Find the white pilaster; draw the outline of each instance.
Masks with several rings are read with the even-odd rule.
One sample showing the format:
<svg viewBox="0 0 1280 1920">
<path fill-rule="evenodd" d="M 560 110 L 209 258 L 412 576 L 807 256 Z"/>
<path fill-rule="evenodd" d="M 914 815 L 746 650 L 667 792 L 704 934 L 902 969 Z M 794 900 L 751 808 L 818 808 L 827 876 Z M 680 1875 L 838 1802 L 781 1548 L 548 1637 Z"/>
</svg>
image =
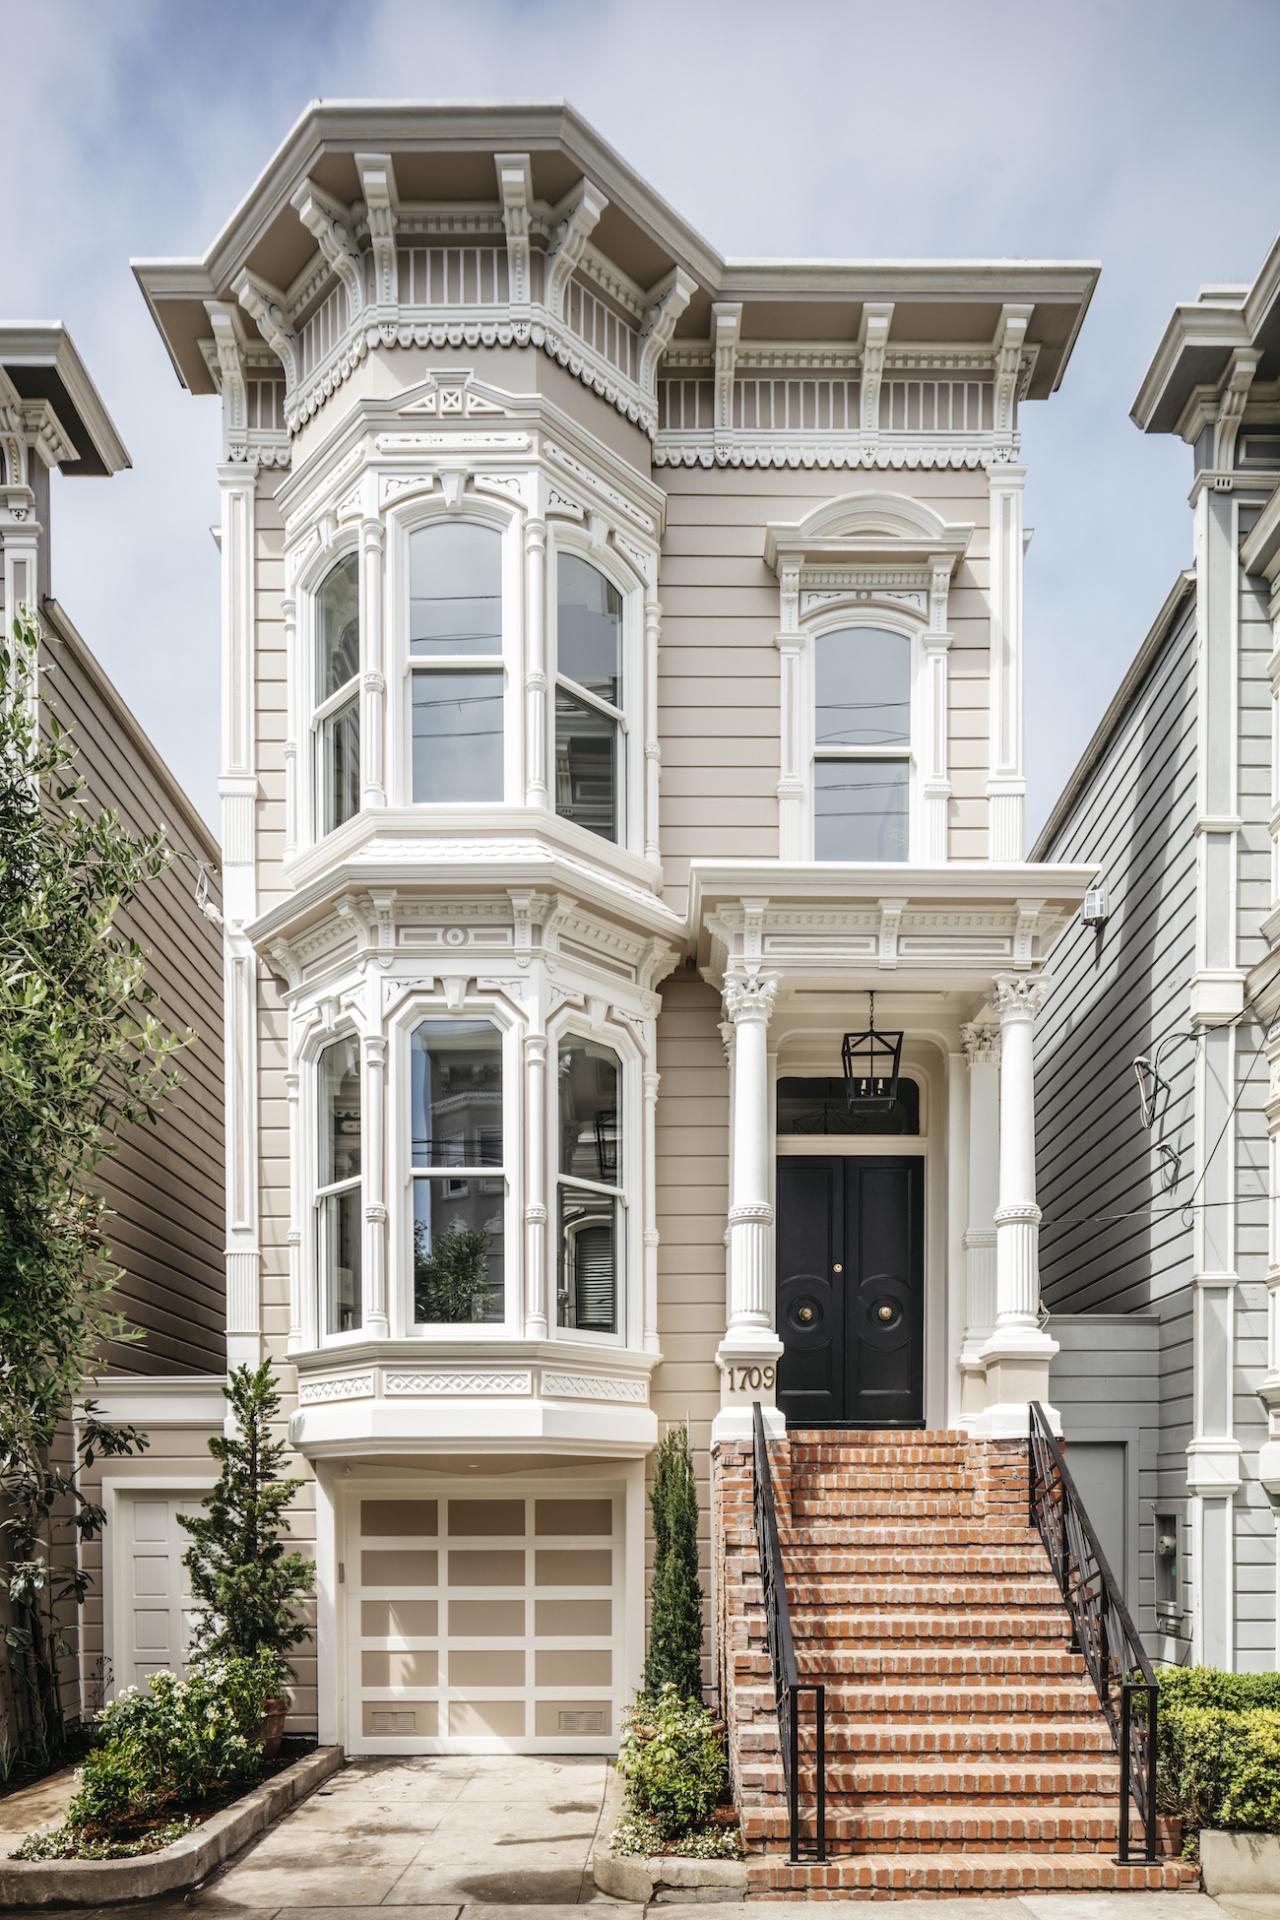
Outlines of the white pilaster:
<svg viewBox="0 0 1280 1920">
<path fill-rule="evenodd" d="M 244 930 L 256 914 L 255 826 L 258 790 L 255 765 L 253 654 L 254 622 L 254 474 L 245 464 L 227 463 L 218 468 L 221 503 L 221 550 L 222 771 L 220 780 L 224 933 L 224 1060 L 226 1095 L 227 1325 L 228 1365 L 257 1364 L 261 1357 L 261 1263 L 258 1180 L 258 965 Z"/>
<path fill-rule="evenodd" d="M 656 1190 L 656 1121 L 660 1074 L 647 1068 L 642 1079 L 643 1097 L 644 1208 L 643 1237 L 644 1255 L 642 1340 L 645 1351 L 655 1354 L 660 1352 L 658 1325 L 658 1256 L 660 1236 L 657 1226 Z M 647 1022 L 648 1057 L 651 1063 L 656 1057 L 654 1022 Z"/>
<path fill-rule="evenodd" d="M 364 1208 L 362 1263 L 362 1315 L 364 1335 L 371 1338 L 385 1338 L 389 1331 L 386 1248 L 388 1214 L 385 1183 L 386 1077 L 387 1041 L 381 1033 L 366 1033 L 362 1039 L 363 1083 L 362 1167 Z"/>
<path fill-rule="evenodd" d="M 546 521 L 533 515 L 525 522 L 525 582 L 527 661 L 525 684 L 526 694 L 526 805 L 545 810 L 550 804 L 547 770 L 548 697 L 549 686 L 546 635 Z"/>
<path fill-rule="evenodd" d="M 387 805 L 385 759 L 386 713 L 386 675 L 384 617 L 384 565 L 385 529 L 382 520 L 370 512 L 361 520 L 359 570 L 362 611 L 361 642 L 363 661 L 360 726 L 361 805 L 366 808 L 383 808 Z"/>
<path fill-rule="evenodd" d="M 945 556 L 931 561 L 930 575 L 929 626 L 923 637 L 924 711 L 922 734 L 921 796 L 923 827 L 923 858 L 933 865 L 948 860 L 951 784 L 949 776 L 949 653 L 952 637 L 948 629 L 948 608 L 953 556 Z"/>
<path fill-rule="evenodd" d="M 995 1212 L 996 1246 L 995 1324 L 981 1351 L 986 1381 L 986 1404 L 971 1430 L 989 1436 L 1021 1436 L 1027 1432 L 1030 1400 L 1040 1400 L 1050 1418 L 1056 1418 L 1047 1404 L 1049 1364 L 1058 1346 L 1041 1327 L 1038 1258 L 1039 1209 L 1036 1200 L 1034 1115 L 1033 1032 L 1035 1017 L 1048 989 L 1044 976 L 998 975 L 994 1000 L 1001 1032 L 998 1205 Z"/>
<path fill-rule="evenodd" d="M 788 562 L 780 568 L 780 628 L 774 639 L 780 654 L 781 740 L 780 745 L 780 772 L 777 790 L 779 809 L 779 856 L 783 861 L 804 859 L 808 856 L 807 809 L 809 770 L 803 763 L 806 729 L 802 708 L 805 679 L 802 658 L 805 641 L 799 626 L 800 565 Z"/>
<path fill-rule="evenodd" d="M 658 675 L 662 609 L 656 598 L 648 596 L 644 608 L 645 645 L 644 824 L 644 853 L 646 859 L 656 864 L 660 862 L 660 811 L 661 749 L 658 724 Z"/>
<path fill-rule="evenodd" d="M 771 1408 L 775 1400 L 777 1363 L 783 1349 L 775 1331 L 773 1182 L 770 1158 L 768 1028 L 778 985 L 776 975 L 742 973 L 728 977 L 723 990 L 724 1010 L 735 1031 L 730 1120 L 732 1141 L 730 1200 L 728 1219 L 728 1324 L 716 1356 L 721 1372 L 721 1409 L 713 1429 L 713 1442 L 748 1437 L 753 1399 Z"/>
<path fill-rule="evenodd" d="M 545 1032 L 527 1032 L 524 1037 L 526 1174 L 525 1235 L 525 1335 L 531 1340 L 547 1339 L 549 1331 L 547 1264 L 546 1150 L 548 1109 L 546 1077 L 548 1042 Z"/>
<path fill-rule="evenodd" d="M 1023 731 L 1023 500 L 1026 468 L 1013 464 L 993 465 L 989 478 L 991 723 L 988 789 L 990 808 L 990 858 L 996 862 L 1017 862 L 1023 858 L 1025 786 Z"/>
<path fill-rule="evenodd" d="M 964 1236 L 965 1324 L 959 1365 L 964 1376 L 964 1410 L 967 1415 L 982 1410 L 985 1372 L 982 1354 L 996 1321 L 996 1210 L 999 1203 L 1000 1028 L 980 1021 L 963 1029 L 964 1053 L 968 1069 L 967 1127 L 969 1140 L 968 1171 Z"/>
</svg>

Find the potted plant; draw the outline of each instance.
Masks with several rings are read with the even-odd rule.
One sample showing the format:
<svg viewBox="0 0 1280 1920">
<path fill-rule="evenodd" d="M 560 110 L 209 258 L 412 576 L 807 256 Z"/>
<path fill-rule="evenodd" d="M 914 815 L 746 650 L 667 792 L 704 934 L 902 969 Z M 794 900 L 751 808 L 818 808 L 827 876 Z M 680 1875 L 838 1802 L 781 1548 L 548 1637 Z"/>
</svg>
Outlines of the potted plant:
<svg viewBox="0 0 1280 1920">
<path fill-rule="evenodd" d="M 193 1661 L 266 1658 L 274 1669 L 274 1688 L 266 1703 L 259 1735 L 267 1759 L 279 1754 L 289 1702 L 286 1686 L 293 1673 L 288 1654 L 307 1636 L 297 1608 L 314 1587 L 315 1564 L 285 1547 L 282 1536 L 290 1531 L 285 1509 L 302 1482 L 281 1476 L 286 1450 L 270 1430 L 280 1408 L 280 1394 L 269 1361 L 254 1369 L 244 1365 L 233 1371 L 223 1392 L 231 1408 L 230 1432 L 210 1439 L 208 1448 L 220 1464 L 219 1480 L 202 1501 L 203 1513 L 179 1518 L 192 1543 L 184 1555 L 196 1608 Z"/>
</svg>

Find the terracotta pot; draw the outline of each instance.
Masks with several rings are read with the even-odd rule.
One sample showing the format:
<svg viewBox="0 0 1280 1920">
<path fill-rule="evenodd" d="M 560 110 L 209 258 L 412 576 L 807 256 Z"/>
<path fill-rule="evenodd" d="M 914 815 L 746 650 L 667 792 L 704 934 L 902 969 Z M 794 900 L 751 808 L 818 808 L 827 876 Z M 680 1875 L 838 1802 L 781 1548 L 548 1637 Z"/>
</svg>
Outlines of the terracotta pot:
<svg viewBox="0 0 1280 1920">
<path fill-rule="evenodd" d="M 271 1760 L 278 1756 L 282 1744 L 284 1725 L 290 1702 L 286 1695 L 267 1700 L 259 1730 L 264 1759 Z"/>
</svg>

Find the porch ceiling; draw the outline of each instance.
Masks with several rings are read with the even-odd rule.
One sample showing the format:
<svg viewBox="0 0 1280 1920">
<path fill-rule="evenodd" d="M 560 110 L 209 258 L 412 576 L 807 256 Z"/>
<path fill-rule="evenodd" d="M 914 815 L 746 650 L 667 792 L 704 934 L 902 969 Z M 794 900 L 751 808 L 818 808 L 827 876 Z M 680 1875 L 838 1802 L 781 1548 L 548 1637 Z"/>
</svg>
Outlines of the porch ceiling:
<svg viewBox="0 0 1280 1920">
<path fill-rule="evenodd" d="M 878 984 L 900 991 L 985 992 L 997 973 L 1042 967 L 1081 901 L 1094 873 L 1088 866 L 1030 864 L 917 867 L 845 863 L 695 862 L 692 868 L 689 939 L 700 969 L 717 982 L 734 966 L 779 974 L 785 984 L 830 987 Z"/>
</svg>

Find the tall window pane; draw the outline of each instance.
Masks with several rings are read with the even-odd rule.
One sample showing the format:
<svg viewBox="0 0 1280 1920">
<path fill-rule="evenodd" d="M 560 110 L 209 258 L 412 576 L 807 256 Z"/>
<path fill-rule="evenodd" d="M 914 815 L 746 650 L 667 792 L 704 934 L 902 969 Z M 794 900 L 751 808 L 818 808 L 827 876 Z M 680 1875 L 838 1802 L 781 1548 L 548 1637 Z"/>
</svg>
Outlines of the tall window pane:
<svg viewBox="0 0 1280 1920">
<path fill-rule="evenodd" d="M 317 1062 L 317 1116 L 316 1235 L 323 1329 L 327 1335 L 351 1331 L 361 1324 L 361 1249 L 362 1225 L 361 1154 L 361 1089 L 359 1047 L 356 1038 L 348 1035 L 324 1048 Z"/>
<path fill-rule="evenodd" d="M 414 801 L 424 803 L 496 802 L 503 797 L 503 678 L 501 672 L 430 671 L 412 675 L 412 757 Z"/>
<path fill-rule="evenodd" d="M 485 1021 L 444 1019 L 423 1021 L 412 1033 L 410 1056 L 414 1318 L 419 1323 L 473 1323 L 504 1319 L 504 1219 L 506 1183 L 503 1171 L 502 1038 L 499 1030 Z"/>
<path fill-rule="evenodd" d="M 622 680 L 623 602 L 621 593 L 599 570 L 578 556 L 566 553 L 557 560 L 557 653 L 555 777 L 555 809 L 559 815 L 614 843 L 621 838 L 620 801 L 622 790 Z"/>
<path fill-rule="evenodd" d="M 573 1034 L 560 1043 L 558 1065 L 559 1124 L 557 1200 L 558 1262 L 558 1325 L 581 1332 L 613 1335 L 619 1331 L 619 1294 L 622 1209 L 621 1065 L 616 1054 L 604 1045 Z"/>
<path fill-rule="evenodd" d="M 831 746 L 892 746 L 910 742 L 910 677 L 911 643 L 904 635 L 873 629 L 855 628 L 824 634 L 816 642 L 816 716 L 815 743 L 818 751 Z"/>
<path fill-rule="evenodd" d="M 904 861 L 908 855 L 909 773 L 907 761 L 857 759 L 819 760 L 815 767 L 815 858 L 821 860 Z"/>
<path fill-rule="evenodd" d="M 421 656 L 462 656 L 501 654 L 501 536 L 495 529 L 469 522 L 446 521 L 415 531 L 410 538 L 410 651 Z"/>
<path fill-rule="evenodd" d="M 315 598 L 315 692 L 314 715 L 316 817 L 319 834 L 330 832 L 360 810 L 359 674 L 360 670 L 359 558 L 353 553 L 338 561 L 326 576 Z"/>
</svg>

